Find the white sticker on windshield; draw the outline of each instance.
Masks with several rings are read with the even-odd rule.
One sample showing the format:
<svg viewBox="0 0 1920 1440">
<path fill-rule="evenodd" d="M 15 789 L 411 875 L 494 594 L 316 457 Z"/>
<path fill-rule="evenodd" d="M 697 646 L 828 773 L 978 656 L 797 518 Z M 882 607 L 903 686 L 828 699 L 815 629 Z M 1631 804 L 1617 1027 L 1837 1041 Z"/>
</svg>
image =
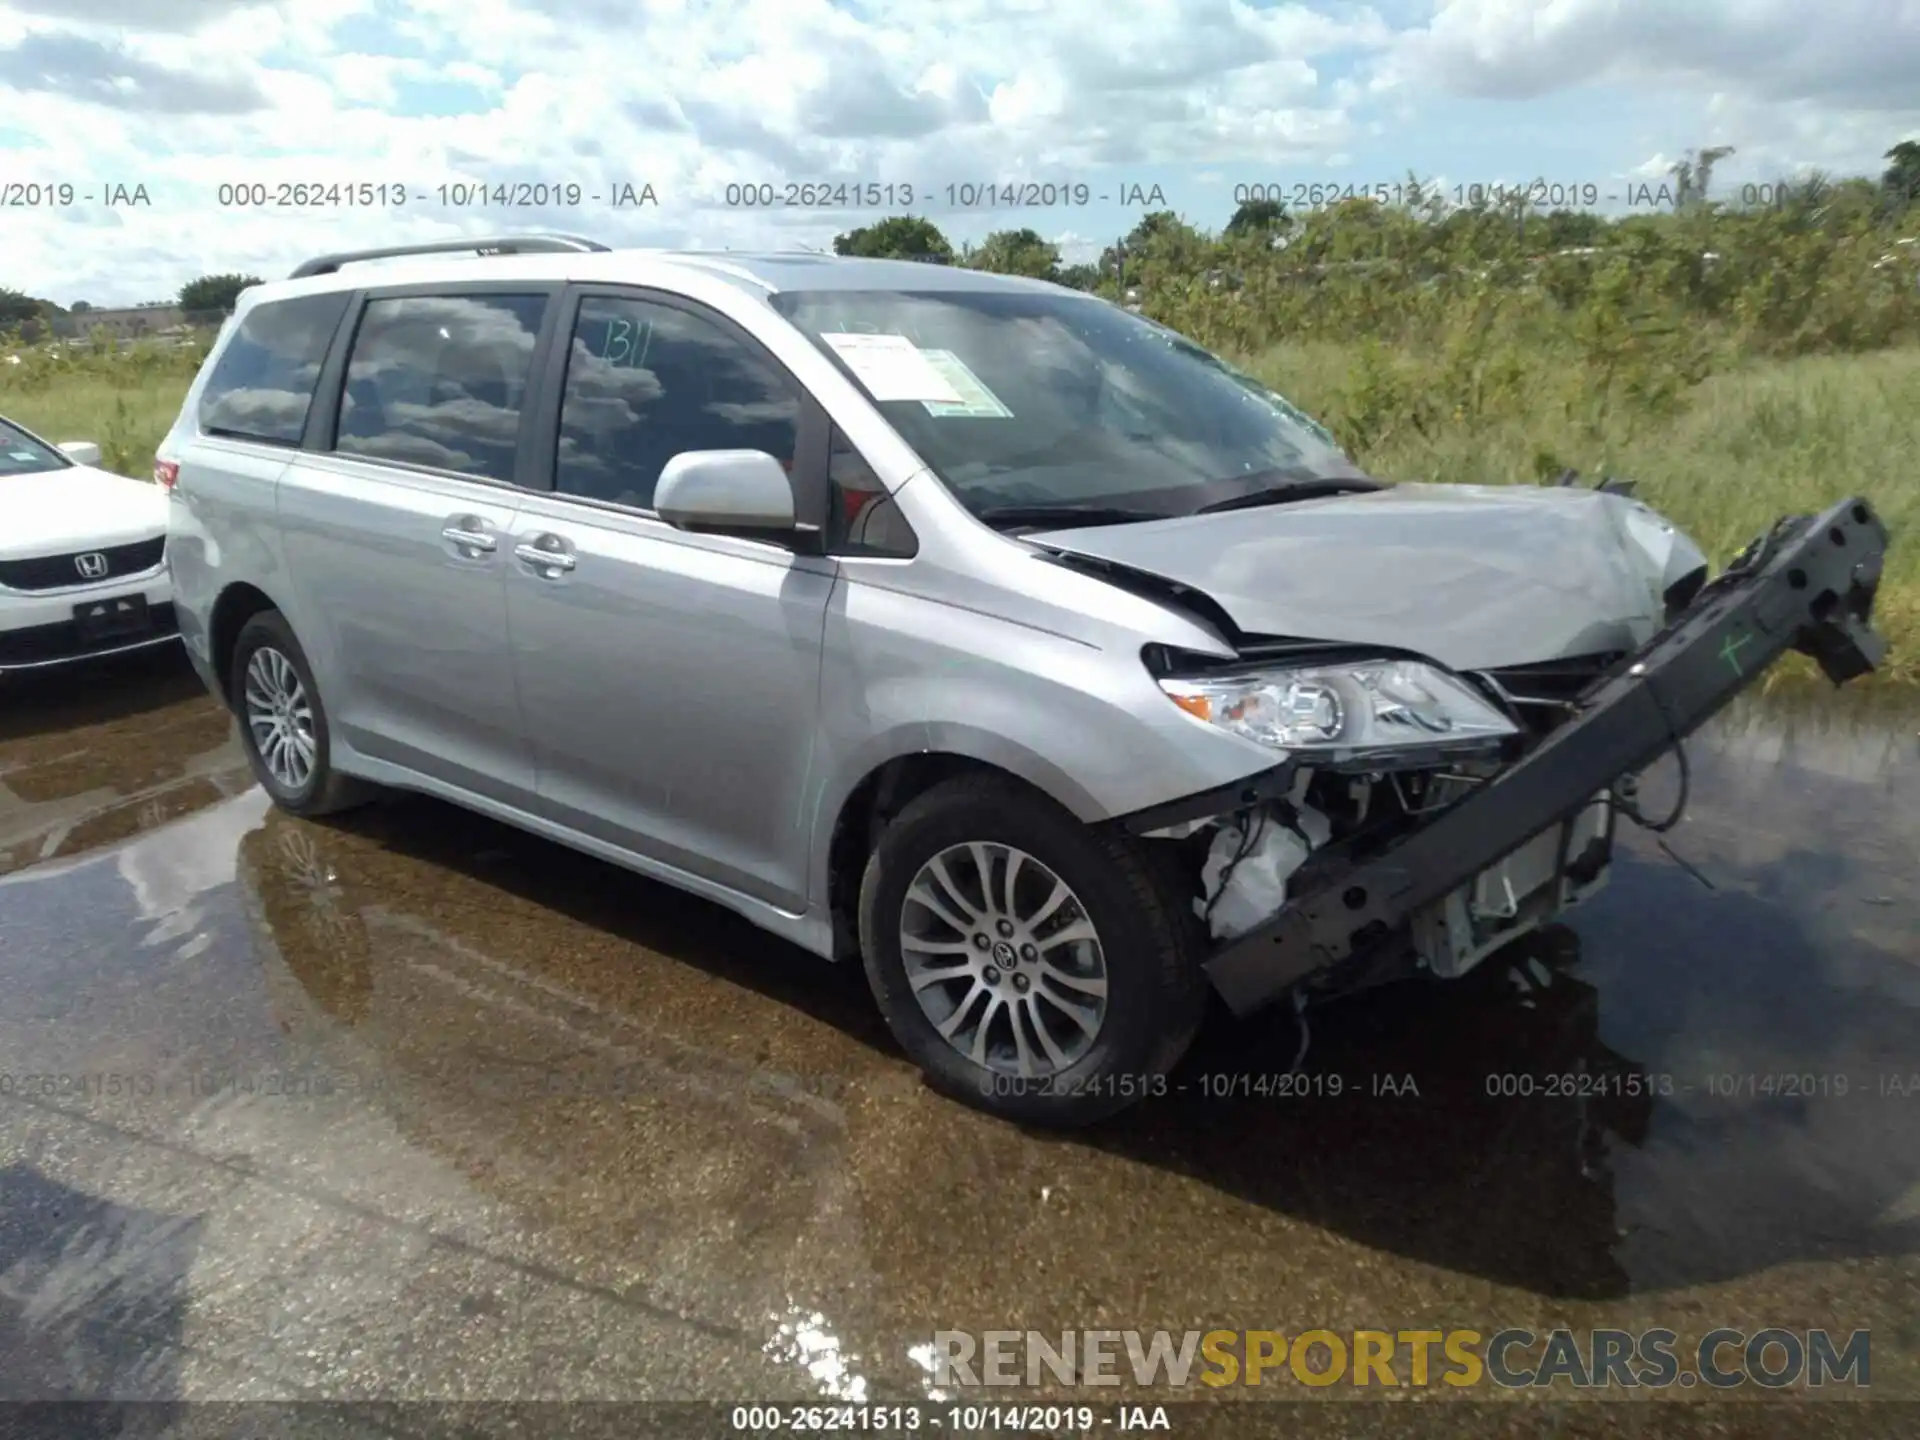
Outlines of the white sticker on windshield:
<svg viewBox="0 0 1920 1440">
<path fill-rule="evenodd" d="M 947 350 L 931 349 L 922 352 L 929 363 L 948 382 L 961 398 L 956 403 L 924 401 L 923 406 L 931 416 L 943 418 L 1012 418 L 1012 413 L 999 399 L 957 355 Z"/>
<path fill-rule="evenodd" d="M 9 452 L 9 458 L 21 461 L 31 461 L 39 458 L 36 452 L 20 450 L 18 451 Z"/>
<path fill-rule="evenodd" d="M 914 401 L 962 404 L 964 399 L 929 361 L 924 353 L 905 335 L 832 332 L 821 335 L 878 401 Z"/>
</svg>

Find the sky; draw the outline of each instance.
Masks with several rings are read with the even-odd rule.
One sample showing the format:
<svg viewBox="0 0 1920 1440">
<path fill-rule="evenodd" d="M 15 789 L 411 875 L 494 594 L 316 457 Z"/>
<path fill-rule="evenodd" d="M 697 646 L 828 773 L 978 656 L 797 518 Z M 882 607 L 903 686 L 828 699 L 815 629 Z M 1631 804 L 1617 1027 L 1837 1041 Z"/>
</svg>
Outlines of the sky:
<svg viewBox="0 0 1920 1440">
<path fill-rule="evenodd" d="M 1700 146 L 1734 146 L 1715 171 L 1714 196 L 1734 200 L 1806 171 L 1878 175 L 1891 144 L 1920 137 L 1920 0 L 1381 0 L 1373 5 L 1222 0 L 270 0 L 0 0 L 0 287 L 103 307 L 170 298 L 201 273 L 282 274 L 317 252 L 553 229 L 620 246 L 827 250 L 836 234 L 905 208 L 931 217 L 956 243 L 1028 226 L 1085 260 L 1155 208 L 1216 228 L 1260 185 L 1291 201 L 1366 189 L 1388 196 L 1413 173 L 1448 194 L 1541 181 L 1540 198 L 1617 213 L 1659 204 L 1673 162 Z"/>
</svg>

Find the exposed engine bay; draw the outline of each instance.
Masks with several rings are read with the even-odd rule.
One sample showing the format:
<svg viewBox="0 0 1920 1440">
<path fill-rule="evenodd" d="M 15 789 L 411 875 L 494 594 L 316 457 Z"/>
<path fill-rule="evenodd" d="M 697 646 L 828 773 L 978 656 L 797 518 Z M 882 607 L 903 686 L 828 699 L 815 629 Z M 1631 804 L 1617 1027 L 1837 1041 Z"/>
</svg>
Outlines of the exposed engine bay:
<svg viewBox="0 0 1920 1440">
<path fill-rule="evenodd" d="M 1233 940 L 1265 923 L 1285 906 L 1294 890 L 1309 888 L 1320 876 L 1364 861 L 1500 775 L 1513 755 L 1422 769 L 1299 769 L 1285 797 L 1152 833 L 1180 847 L 1194 883 L 1193 908 L 1215 941 Z M 1631 784 L 1622 795 L 1601 791 L 1571 821 L 1552 827 L 1414 916 L 1403 943 L 1377 954 L 1366 967 L 1323 977 L 1318 988 L 1357 989 L 1421 970 L 1446 980 L 1463 976 L 1492 954 L 1597 893 L 1608 879 L 1615 819 L 1622 814 L 1637 817 Z M 1570 697 L 1619 658 L 1608 654 L 1539 667 L 1484 673 L 1473 677 L 1526 727 L 1521 754 L 1572 712 Z"/>
</svg>

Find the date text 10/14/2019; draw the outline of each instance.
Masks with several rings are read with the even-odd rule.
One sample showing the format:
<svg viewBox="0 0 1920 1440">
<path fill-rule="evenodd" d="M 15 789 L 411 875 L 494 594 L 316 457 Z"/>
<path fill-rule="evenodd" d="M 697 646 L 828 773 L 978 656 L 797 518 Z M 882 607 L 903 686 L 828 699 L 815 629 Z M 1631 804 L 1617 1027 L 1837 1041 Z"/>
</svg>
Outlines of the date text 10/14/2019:
<svg viewBox="0 0 1920 1440">
<path fill-rule="evenodd" d="M 655 209 L 662 203 L 655 183 L 638 178 L 595 181 L 512 181 L 454 180 L 423 186 L 396 180 L 229 180 L 185 197 L 195 204 L 210 202 L 218 208 L 264 211 L 389 210 L 413 206 L 473 210 Z M 154 191 L 144 182 L 0 178 L 0 210 L 68 211 L 89 207 L 150 209 L 155 203 Z M 161 191 L 162 202 L 176 205 L 182 198 L 177 187 Z"/>
<path fill-rule="evenodd" d="M 659 208 L 660 200 L 656 187 L 647 180 L 606 180 L 590 185 L 575 181 L 528 181 L 496 182 L 456 180 L 421 188 L 397 181 L 363 182 L 228 182 L 217 185 L 214 200 L 219 207 L 261 210 L 396 209 L 413 205 L 468 210 L 629 209 Z"/>
<path fill-rule="evenodd" d="M 1158 183 L 1122 181 L 997 181 L 983 179 L 929 185 L 906 182 L 739 182 L 726 185 L 718 198 L 723 207 L 738 209 L 797 209 L 831 211 L 873 209 L 994 210 L 1080 208 L 1097 203 L 1133 208 L 1163 208 L 1167 203 L 1164 191 Z"/>
<path fill-rule="evenodd" d="M 750 1404 L 733 1406 L 729 1418 L 730 1431 L 745 1434 L 833 1431 L 950 1431 L 962 1434 L 1003 1431 L 1014 1434 L 1093 1434 L 1105 1431 L 1169 1431 L 1173 1428 L 1165 1406 L 1132 1404 L 1109 1406 L 1042 1404 L 967 1404 L 931 1405 L 911 1402 L 902 1404 Z"/>
</svg>

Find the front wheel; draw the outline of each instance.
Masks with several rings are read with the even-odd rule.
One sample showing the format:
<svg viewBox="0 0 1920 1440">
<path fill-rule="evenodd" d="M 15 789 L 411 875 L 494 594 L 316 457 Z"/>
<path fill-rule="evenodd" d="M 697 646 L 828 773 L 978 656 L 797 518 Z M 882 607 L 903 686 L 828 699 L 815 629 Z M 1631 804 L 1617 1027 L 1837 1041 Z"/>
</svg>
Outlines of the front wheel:
<svg viewBox="0 0 1920 1440">
<path fill-rule="evenodd" d="M 1166 1088 L 1166 1075 L 1190 1045 L 1204 1011 L 1205 987 L 1198 963 L 1196 928 L 1138 842 L 1092 830 L 1047 799 L 1008 782 L 966 776 L 936 786 L 909 804 L 884 830 L 869 861 L 861 888 L 861 944 L 868 979 L 890 1029 L 936 1090 L 1013 1120 L 1062 1127 L 1095 1122 Z"/>
</svg>

